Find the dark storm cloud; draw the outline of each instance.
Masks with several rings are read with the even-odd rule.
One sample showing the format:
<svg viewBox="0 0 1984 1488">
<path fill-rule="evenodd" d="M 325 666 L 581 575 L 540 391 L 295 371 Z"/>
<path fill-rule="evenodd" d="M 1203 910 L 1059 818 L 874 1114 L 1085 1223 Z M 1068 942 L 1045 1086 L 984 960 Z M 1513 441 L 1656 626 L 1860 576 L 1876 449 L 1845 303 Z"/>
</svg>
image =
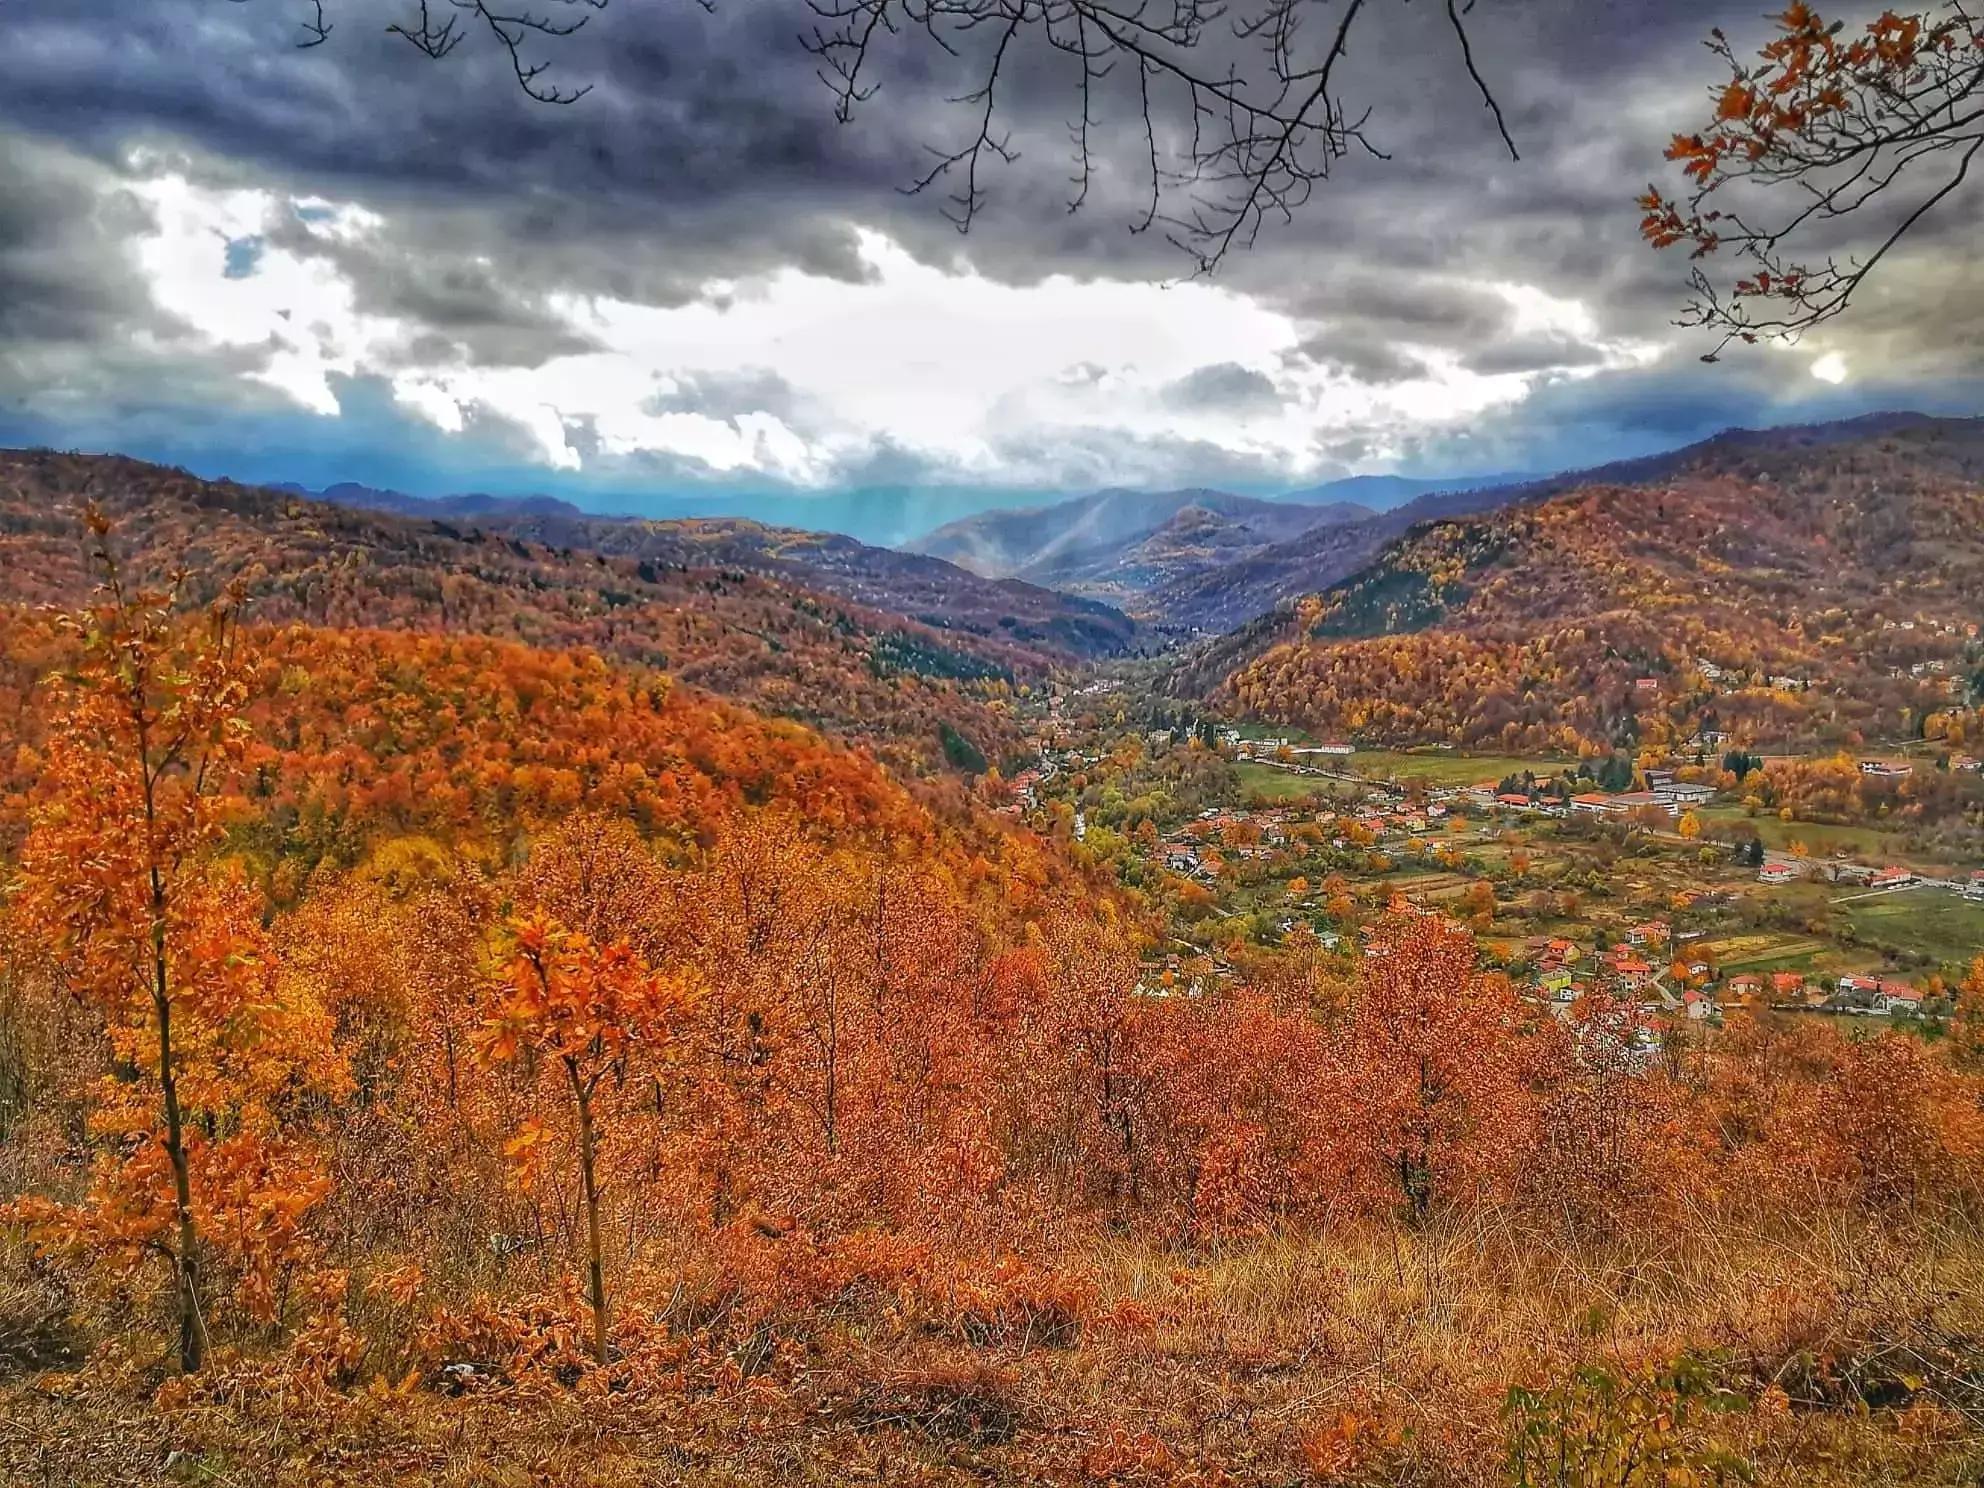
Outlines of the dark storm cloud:
<svg viewBox="0 0 1984 1488">
<path fill-rule="evenodd" d="M 0 416 L 59 440 L 66 429 L 144 448 L 354 462 L 330 477 L 407 468 L 376 453 L 385 439 L 454 480 L 538 467 L 530 440 L 472 408 L 470 433 L 452 439 L 410 419 L 375 381 L 339 385 L 352 402 L 337 421 L 298 416 L 272 391 L 241 380 L 267 360 L 267 348 L 204 350 L 154 305 L 129 252 L 148 220 L 131 183 L 170 168 L 200 183 L 362 203 L 382 224 L 360 238 L 330 236 L 307 205 L 256 244 L 215 240 L 230 270 L 253 275 L 266 252 L 299 253 L 349 282 L 358 310 L 408 323 L 401 364 L 533 367 L 597 344 L 560 296 L 677 306 L 708 297 L 710 283 L 788 268 L 852 282 L 872 276 L 859 231 L 880 230 L 922 260 L 1024 284 L 1052 274 L 1149 279 L 1187 271 L 1162 230 L 1133 233 L 1149 188 L 1128 71 L 1099 90 L 1096 169 L 1082 211 L 1069 213 L 1073 79 L 1067 59 L 1034 49 L 1003 75 L 1000 116 L 1021 159 L 987 170 L 988 208 L 965 238 L 940 216 L 941 194 L 903 195 L 937 145 L 961 143 L 972 123 L 952 102 L 971 67 L 906 37 L 875 60 L 876 98 L 841 127 L 797 37 L 810 13 L 786 0 L 720 0 L 714 16 L 692 3 L 622 0 L 551 57 L 561 78 L 596 90 L 570 109 L 521 98 L 500 55 L 471 44 L 439 66 L 383 33 L 400 0 L 331 0 L 332 41 L 299 52 L 294 0 L 6 0 L 0 27 L 11 70 L 0 100 Z M 1704 371 L 1682 350 L 1653 372 L 1557 376 L 1598 362 L 1597 338 L 1672 341 L 1685 266 L 1640 244 L 1630 197 L 1657 175 L 1667 133 L 1700 121 L 1712 67 L 1697 43 L 1712 23 L 1754 38 L 1760 9 L 1719 0 L 1500 0 L 1474 8 L 1471 35 L 1524 157 L 1510 162 L 1462 69 L 1438 5 L 1373 5 L 1354 38 L 1345 107 L 1372 107 L 1371 137 L 1388 159 L 1349 155 L 1292 224 L 1272 221 L 1218 280 L 1294 317 L 1302 338 L 1291 359 L 1373 387 L 1419 378 L 1430 355 L 1481 373 L 1532 375 L 1533 396 L 1489 430 L 1332 436 L 1319 451 L 1405 447 L 1420 465 L 1526 469 L 1585 453 L 1595 460 L 1722 422 L 1840 400 L 1782 357 Z M 1984 287 L 1964 262 L 1977 208 L 1950 214 L 1878 291 L 1880 314 L 1828 333 L 1873 389 L 1908 402 L 1912 375 L 1967 386 L 1984 342 Z M 1287 484 L 1264 459 L 1201 443 L 1098 430 L 1009 437 L 995 453 L 1044 482 Z M 803 414 L 774 370 L 761 379 L 693 375 L 657 392 L 652 412 Z M 940 460 L 879 438 L 840 453 L 839 480 L 889 486 L 964 478 Z M 1274 406 L 1268 377 L 1234 365 L 1199 368 L 1165 394 L 1179 405 L 1238 414 Z M 1533 285 L 1586 308 L 1595 339 L 1520 330 L 1499 285 Z M 721 483 L 719 475 L 679 456 L 615 466 L 588 422 L 568 422 L 571 445 L 616 480 Z M 1173 143 L 1189 120 L 1160 94 L 1159 139 Z M 1108 348 L 1071 380 L 1103 383 Z"/>
<path fill-rule="evenodd" d="M 335 269 L 353 286 L 357 310 L 405 320 L 424 329 L 407 351 L 412 359 L 427 364 L 457 360 L 476 365 L 538 366 L 555 357 L 599 349 L 597 340 L 550 311 L 540 290 L 506 276 L 484 255 L 446 246 L 418 252 L 395 240 L 336 238 L 315 231 L 307 218 L 293 214 L 267 236 L 267 243 Z"/>
<path fill-rule="evenodd" d="M 1425 361 L 1365 326 L 1352 322 L 1332 321 L 1297 345 L 1289 359 L 1302 361 L 1340 377 L 1379 386 L 1406 381 L 1425 373 Z"/>
<path fill-rule="evenodd" d="M 1600 349 L 1562 334 L 1524 334 L 1495 339 L 1461 358 L 1461 365 L 1471 371 L 1483 374 L 1518 373 L 1593 365 L 1604 360 Z"/>
<path fill-rule="evenodd" d="M 142 203 L 91 162 L 59 148 L 22 139 L 0 140 L 0 344 L 89 342 L 141 328 L 169 335 L 177 327 L 155 310 L 127 252 L 132 238 L 150 226 L 150 215 Z"/>
<path fill-rule="evenodd" d="M 114 444 L 116 429 L 219 417 L 223 411 L 267 409 L 280 401 L 268 390 L 242 380 L 267 365 L 266 346 L 211 348 L 189 325 L 155 305 L 132 255 L 133 240 L 152 226 L 150 210 L 112 172 L 57 143 L 0 134 L 0 436 L 16 443 L 67 443 L 87 429 Z"/>
<path fill-rule="evenodd" d="M 1177 274 L 1187 267 L 1158 233 L 1128 233 L 1144 205 L 1143 138 L 1127 79 L 1111 79 L 1097 97 L 1097 168 L 1082 212 L 1068 213 L 1074 78 L 1067 59 L 1035 46 L 1002 76 L 1001 119 L 1022 159 L 988 169 L 989 209 L 963 240 L 940 217 L 941 191 L 907 198 L 899 190 L 927 167 L 930 145 L 953 146 L 970 135 L 970 112 L 947 101 L 971 78 L 972 56 L 953 61 L 909 33 L 874 59 L 875 99 L 842 128 L 796 35 L 810 17 L 800 4 L 619 4 L 550 56 L 562 77 L 595 83 L 595 92 L 570 109 L 532 105 L 507 84 L 499 58 L 469 44 L 439 67 L 382 32 L 398 0 L 355 0 L 329 7 L 340 26 L 330 45 L 299 52 L 290 47 L 300 9 L 290 0 L 95 0 L 10 0 L 5 21 L 17 62 L 0 108 L 20 126 L 58 132 L 113 153 L 138 133 L 166 135 L 256 176 L 291 177 L 354 193 L 407 222 L 408 251 L 432 252 L 450 214 L 487 214 L 485 230 L 468 237 L 520 271 L 649 301 L 687 294 L 706 276 L 786 263 L 844 277 L 859 274 L 849 223 L 876 225 L 935 263 L 966 255 L 986 272 L 1022 280 L 1047 272 Z M 1629 144 L 1632 173 L 1567 185 L 1556 166 L 1621 129 L 1591 127 L 1617 100 L 1603 86 L 1648 59 L 1689 52 L 1716 7 L 1603 0 L 1534 0 L 1533 4 L 1478 8 L 1475 42 L 1529 158 L 1519 168 L 1502 159 L 1455 56 L 1444 16 L 1421 6 L 1373 6 L 1359 23 L 1347 103 L 1375 105 L 1371 130 L 1391 162 L 1346 160 L 1295 225 L 1274 227 L 1230 268 L 1236 281 L 1304 282 L 1284 272 L 1289 255 L 1382 263 L 1388 272 L 1435 266 L 1481 248 L 1578 252 L 1580 234 L 1560 230 L 1599 195 L 1630 235 L 1629 191 L 1657 163 L 1658 129 Z M 1158 94 L 1159 126 L 1172 136 L 1189 125 L 1181 99 Z M 1494 198 L 1485 214 L 1456 208 L 1485 186 Z"/>
</svg>

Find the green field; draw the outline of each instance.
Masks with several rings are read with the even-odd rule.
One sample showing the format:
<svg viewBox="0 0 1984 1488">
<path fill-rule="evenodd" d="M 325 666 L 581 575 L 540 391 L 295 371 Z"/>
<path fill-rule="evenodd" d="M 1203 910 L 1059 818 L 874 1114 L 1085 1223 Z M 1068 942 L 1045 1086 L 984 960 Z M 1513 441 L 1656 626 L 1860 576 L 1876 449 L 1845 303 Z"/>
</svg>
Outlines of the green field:
<svg viewBox="0 0 1984 1488">
<path fill-rule="evenodd" d="M 1698 813 L 1705 823 L 1751 827 L 1768 848 L 1787 849 L 1795 842 L 1803 842 L 1815 858 L 1826 858 L 1841 849 L 1859 858 L 1886 860 L 1896 855 L 1898 834 L 1878 827 L 1854 825 L 1826 825 L 1803 822 L 1786 822 L 1767 812 L 1750 817 L 1738 806 L 1705 807 Z"/>
<path fill-rule="evenodd" d="M 1412 752 L 1360 749 L 1347 759 L 1353 773 L 1400 781 L 1418 780 L 1433 786 L 1468 786 L 1484 781 L 1498 781 L 1508 775 L 1530 770 L 1541 776 L 1554 774 L 1571 762 L 1560 760 L 1491 755 L 1469 755 L 1456 752 Z"/>
<path fill-rule="evenodd" d="M 1817 958 L 1831 948 L 1828 941 L 1804 937 L 1749 937 L 1760 942 L 1751 946 L 1711 941 L 1701 943 L 1701 949 L 1712 955 L 1724 973 L 1759 973 L 1782 970 L 1810 970 Z"/>
<path fill-rule="evenodd" d="M 1345 789 L 1342 783 L 1321 777 L 1304 775 L 1252 761 L 1241 761 L 1234 766 L 1243 798 L 1257 796 L 1270 801 L 1296 801 L 1329 796 L 1339 789 Z"/>
<path fill-rule="evenodd" d="M 1984 903 L 1968 901 L 1941 889 L 1918 889 L 1845 903 L 1838 911 L 1864 940 L 1928 955 L 1945 964 L 1961 965 L 1984 953 Z"/>
</svg>

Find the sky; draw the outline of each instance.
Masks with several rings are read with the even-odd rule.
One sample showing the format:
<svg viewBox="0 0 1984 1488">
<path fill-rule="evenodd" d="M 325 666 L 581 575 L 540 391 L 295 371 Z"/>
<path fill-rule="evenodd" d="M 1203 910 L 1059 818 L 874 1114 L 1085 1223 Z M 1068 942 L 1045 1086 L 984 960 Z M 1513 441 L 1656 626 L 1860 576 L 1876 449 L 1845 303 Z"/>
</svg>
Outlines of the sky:
<svg viewBox="0 0 1984 1488">
<path fill-rule="evenodd" d="M 1510 160 L 1462 67 L 1440 6 L 1371 0 L 1353 33 L 1341 93 L 1372 147 L 1349 151 L 1288 222 L 1275 218 L 1205 275 L 1158 230 L 1143 231 L 1149 150 L 1175 161 L 1190 112 L 1160 90 L 1148 136 L 1124 69 L 1094 88 L 1089 190 L 1072 212 L 1078 85 L 1068 57 L 1022 39 L 1002 66 L 996 116 L 1013 158 L 982 163 L 983 206 L 964 235 L 946 217 L 941 193 L 904 190 L 977 127 L 968 92 L 988 56 L 976 32 L 952 56 L 909 29 L 887 38 L 864 66 L 869 95 L 843 124 L 799 35 L 816 21 L 803 0 L 610 0 L 575 37 L 530 53 L 586 97 L 559 107 L 524 97 L 501 50 L 475 31 L 438 64 L 387 31 L 417 0 L 323 0 L 329 39 L 300 49 L 313 0 L 7 0 L 0 21 L 10 83 L 0 94 L 0 444 L 117 450 L 246 480 L 565 496 L 602 511 L 736 513 L 899 541 L 967 511 L 1114 486 L 1284 492 L 1363 472 L 1435 476 L 1570 469 L 1683 444 L 1726 426 L 1810 421 L 1884 408 L 1977 412 L 1984 283 L 1967 252 L 1977 212 L 1960 201 L 1892 258 L 1855 313 L 1794 348 L 1741 349 L 1705 366 L 1702 333 L 1677 329 L 1687 266 L 1640 245 L 1633 195 L 1672 174 L 1660 152 L 1673 131 L 1702 123 L 1715 70 L 1701 39 L 1718 23 L 1746 50 L 1763 38 L 1755 0 L 1478 0 L 1469 35 L 1522 158 Z M 1301 47 L 1326 47 L 1345 0 L 1308 0 Z M 1167 210 L 1189 211 L 1192 187 L 1166 181 Z M 1205 55 L 1247 57 L 1217 35 Z"/>
</svg>

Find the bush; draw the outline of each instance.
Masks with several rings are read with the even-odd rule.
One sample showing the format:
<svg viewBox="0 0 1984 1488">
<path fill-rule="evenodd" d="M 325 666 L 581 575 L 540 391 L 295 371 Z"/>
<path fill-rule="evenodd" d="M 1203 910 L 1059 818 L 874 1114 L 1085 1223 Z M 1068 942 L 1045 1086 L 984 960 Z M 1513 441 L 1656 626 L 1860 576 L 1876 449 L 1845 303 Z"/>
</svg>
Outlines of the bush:
<svg viewBox="0 0 1984 1488">
<path fill-rule="evenodd" d="M 1718 1386 L 1706 1361 L 1685 1355 L 1672 1365 L 1642 1375 L 1616 1374 L 1597 1367 L 1580 1367 L 1566 1379 L 1541 1390 L 1513 1387 L 1502 1410 L 1510 1431 L 1509 1474 L 1514 1488 L 1691 1488 L 1753 1481 L 1748 1465 L 1699 1432 L 1701 1415 L 1748 1408 L 1747 1396 Z"/>
</svg>

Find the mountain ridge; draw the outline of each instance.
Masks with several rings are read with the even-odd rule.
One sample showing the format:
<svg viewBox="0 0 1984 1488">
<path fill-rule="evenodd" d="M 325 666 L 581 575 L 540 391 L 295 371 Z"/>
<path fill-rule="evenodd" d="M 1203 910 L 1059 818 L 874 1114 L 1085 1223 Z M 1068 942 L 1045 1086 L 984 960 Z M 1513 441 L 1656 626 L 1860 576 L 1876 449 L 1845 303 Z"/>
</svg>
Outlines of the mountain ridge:
<svg viewBox="0 0 1984 1488">
<path fill-rule="evenodd" d="M 1044 680 L 1069 662 L 1068 654 L 993 625 L 988 634 L 935 626 L 780 575 L 727 564 L 723 554 L 679 554 L 683 561 L 570 547 L 465 519 L 420 518 L 339 505 L 264 487 L 212 481 L 126 457 L 0 450 L 0 603 L 75 608 L 94 592 L 81 511 L 93 501 L 113 523 L 113 541 L 134 582 L 156 582 L 183 568 L 183 602 L 203 603 L 238 578 L 256 622 L 492 636 L 547 648 L 585 650 L 670 674 L 691 686 L 866 743 L 913 774 L 943 767 L 946 760 L 1011 757 L 1021 734 L 1002 699 L 1014 686 Z"/>
<path fill-rule="evenodd" d="M 1984 588 L 1984 422 L 1895 414 L 1831 425 L 1729 431 L 1668 454 L 1550 479 L 1484 511 L 1419 521 L 1388 540 L 1372 560 L 1230 632 L 1174 667 L 1168 690 L 1213 698 L 1253 717 L 1381 742 L 1554 749 L 1671 743 L 1698 732 L 1765 742 L 1850 748 L 1969 701 Z"/>
</svg>

